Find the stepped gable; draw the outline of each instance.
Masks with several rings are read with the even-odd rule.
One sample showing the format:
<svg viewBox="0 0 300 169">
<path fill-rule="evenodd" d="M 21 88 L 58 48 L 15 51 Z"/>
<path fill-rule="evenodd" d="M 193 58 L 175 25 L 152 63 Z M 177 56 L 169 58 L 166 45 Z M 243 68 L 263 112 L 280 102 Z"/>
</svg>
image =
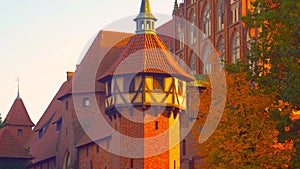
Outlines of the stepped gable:
<svg viewBox="0 0 300 169">
<path fill-rule="evenodd" d="M 0 158 L 16 158 L 29 159 L 33 159 L 33 156 L 30 155 L 13 136 L 11 132 L 6 128 L 4 128 L 0 130 Z"/>
</svg>

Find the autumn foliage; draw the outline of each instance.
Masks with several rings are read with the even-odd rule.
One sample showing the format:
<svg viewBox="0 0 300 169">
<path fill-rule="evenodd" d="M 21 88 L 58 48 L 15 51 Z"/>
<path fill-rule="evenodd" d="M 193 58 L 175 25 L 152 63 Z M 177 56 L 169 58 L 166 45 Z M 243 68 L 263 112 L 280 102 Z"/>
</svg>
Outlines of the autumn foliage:
<svg viewBox="0 0 300 169">
<path fill-rule="evenodd" d="M 273 104 L 273 96 L 269 94 L 265 94 L 258 89 L 256 89 L 251 81 L 246 79 L 246 73 L 242 71 L 235 73 L 226 72 L 227 88 L 227 99 L 225 108 L 223 112 L 222 118 L 217 128 L 211 137 L 207 141 L 200 145 L 200 150 L 197 155 L 204 157 L 203 163 L 209 163 L 205 167 L 220 168 L 277 168 L 286 167 L 290 157 L 289 155 L 292 150 L 287 147 L 286 144 L 279 144 L 277 141 L 277 131 L 276 129 L 278 121 L 271 117 L 271 116 L 267 109 Z M 211 101 L 211 89 L 208 85 L 201 95 L 201 100 L 198 120 L 195 125 L 202 126 L 207 117 Z M 194 133 L 199 135 L 199 131 L 193 131 Z M 199 149 L 199 144 L 195 145 Z M 198 166 L 199 168 L 203 168 L 203 166 Z"/>
</svg>

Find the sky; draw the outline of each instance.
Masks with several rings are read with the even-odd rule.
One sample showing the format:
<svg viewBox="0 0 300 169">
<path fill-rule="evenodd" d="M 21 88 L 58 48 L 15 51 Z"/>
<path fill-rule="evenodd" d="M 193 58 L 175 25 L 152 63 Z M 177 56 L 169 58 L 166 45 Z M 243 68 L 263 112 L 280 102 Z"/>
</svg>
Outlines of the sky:
<svg viewBox="0 0 300 169">
<path fill-rule="evenodd" d="M 28 112 L 34 123 L 36 123 L 46 109 L 60 87 L 65 80 L 67 71 L 74 71 L 88 42 L 93 38 L 98 31 L 102 29 L 110 28 L 112 23 L 126 17 L 130 18 L 137 15 L 139 11 L 141 0 L 71 0 L 50 0 L 36 1 L 12 0 L 8 1 L 0 0 L 0 75 L 1 79 L 0 88 L 0 112 L 2 119 L 4 119 L 17 96 L 18 76 L 20 80 L 20 95 L 24 102 Z M 174 0 L 150 0 L 153 13 L 167 15 L 171 15 L 173 10 Z"/>
</svg>

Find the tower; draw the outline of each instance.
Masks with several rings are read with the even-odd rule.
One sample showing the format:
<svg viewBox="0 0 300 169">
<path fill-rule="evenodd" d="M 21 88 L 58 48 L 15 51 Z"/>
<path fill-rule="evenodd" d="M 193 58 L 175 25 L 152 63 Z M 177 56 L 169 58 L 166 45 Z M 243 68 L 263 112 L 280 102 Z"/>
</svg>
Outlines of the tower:
<svg viewBox="0 0 300 169">
<path fill-rule="evenodd" d="M 6 127 L 19 142 L 19 143 L 23 145 L 28 141 L 29 135 L 30 137 L 32 130 L 32 126 L 33 128 L 34 124 L 31 120 L 29 116 L 23 101 L 21 98 L 18 89 L 18 94 L 10 110 L 5 119 Z"/>
<path fill-rule="evenodd" d="M 180 128 L 179 117 L 181 112 L 186 110 L 186 83 L 193 80 L 192 76 L 184 70 L 179 65 L 160 38 L 156 34 L 154 24 L 157 19 L 152 15 L 149 0 L 142 0 L 140 12 L 138 16 L 133 20 L 136 22 L 136 31 L 134 36 L 132 36 L 125 48 L 113 62 L 108 69 L 104 69 L 100 68 L 99 72 L 100 76 L 99 81 L 105 85 L 105 96 L 104 100 L 105 104 L 105 115 L 109 117 L 111 126 L 120 133 L 128 137 L 143 139 L 144 141 L 134 147 L 127 147 L 131 140 L 120 139 L 122 149 L 120 154 L 125 157 L 119 157 L 118 166 L 114 167 L 119 168 L 180 168 Z M 124 152 L 124 151 L 132 150 L 132 152 Z"/>
</svg>

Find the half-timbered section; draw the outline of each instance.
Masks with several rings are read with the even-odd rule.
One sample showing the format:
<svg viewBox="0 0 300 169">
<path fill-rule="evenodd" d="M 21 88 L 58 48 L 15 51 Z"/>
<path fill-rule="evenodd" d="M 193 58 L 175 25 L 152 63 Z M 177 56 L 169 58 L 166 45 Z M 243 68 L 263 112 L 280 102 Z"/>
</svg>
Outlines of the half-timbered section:
<svg viewBox="0 0 300 169">
<path fill-rule="evenodd" d="M 126 157 L 118 157 L 115 167 L 120 168 L 127 166 L 130 168 L 180 168 L 180 125 L 179 118 L 180 114 L 185 112 L 187 107 L 186 99 L 187 95 L 186 90 L 187 82 L 195 80 L 189 73 L 182 69 L 170 52 L 168 48 L 156 33 L 154 26 L 156 19 L 151 13 L 149 0 L 142 0 L 140 13 L 135 20 L 137 24 L 136 34 L 130 39 L 124 50 L 120 52 L 109 68 L 103 69 L 100 64 L 99 77 L 99 82 L 105 85 L 104 110 L 110 124 L 115 130 L 124 135 L 133 138 L 154 138 L 164 134 L 163 139 L 159 139 L 151 144 L 145 140 L 142 144 L 135 145 L 136 150 L 140 149 L 142 156 L 138 158 L 129 155 Z M 126 140 L 121 140 L 121 153 L 126 150 L 127 145 Z M 155 147 L 160 147 L 161 152 L 153 149 Z M 148 152 L 158 151 L 153 154 Z"/>
</svg>

